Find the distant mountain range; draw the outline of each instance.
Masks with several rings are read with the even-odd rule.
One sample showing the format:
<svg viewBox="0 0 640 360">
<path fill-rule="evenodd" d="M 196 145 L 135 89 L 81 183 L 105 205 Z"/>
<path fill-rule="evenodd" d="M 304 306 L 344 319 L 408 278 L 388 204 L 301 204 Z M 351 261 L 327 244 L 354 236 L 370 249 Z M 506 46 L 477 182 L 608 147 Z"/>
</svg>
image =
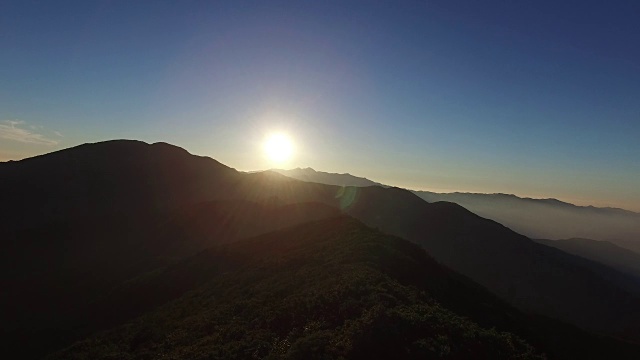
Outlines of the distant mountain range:
<svg viewBox="0 0 640 360">
<path fill-rule="evenodd" d="M 481 216 L 501 223 L 515 231 L 532 238 L 551 239 L 584 238 L 609 241 L 621 246 L 640 253 L 640 213 L 616 208 L 601 208 L 590 206 L 578 206 L 555 199 L 541 199 L 523 198 L 508 194 L 456 193 L 439 193 L 424 191 L 412 191 L 418 196 L 429 202 L 447 201 L 456 203 Z M 307 169 L 275 170 L 282 174 L 299 180 L 344 186 L 369 186 L 382 185 L 364 178 L 356 177 L 349 174 L 334 174 Z"/>
<path fill-rule="evenodd" d="M 628 273 L 640 278 L 640 254 L 618 246 L 610 242 L 587 239 L 573 238 L 575 239 L 551 240 L 535 240 L 536 242 L 557 248 L 568 253 L 572 254 L 604 264 L 622 272 Z"/>
<path fill-rule="evenodd" d="M 550 358 L 639 358 L 640 345 L 640 284 L 636 277 L 536 242 L 451 202 L 428 203 L 409 191 L 397 188 L 337 186 L 299 181 L 274 172 L 244 174 L 209 158 L 195 156 L 170 144 L 120 140 L 79 146 L 24 160 L 0 164 L 0 218 L 1 238 L 0 267 L 0 309 L 2 346 L 9 353 L 20 353 L 22 358 L 36 358 L 82 340 L 53 358 L 147 358 L 156 356 L 198 358 L 245 358 L 249 357 L 304 358 L 311 353 L 323 354 L 328 358 L 365 358 L 391 351 L 400 358 L 535 358 L 544 353 Z"/>
</svg>

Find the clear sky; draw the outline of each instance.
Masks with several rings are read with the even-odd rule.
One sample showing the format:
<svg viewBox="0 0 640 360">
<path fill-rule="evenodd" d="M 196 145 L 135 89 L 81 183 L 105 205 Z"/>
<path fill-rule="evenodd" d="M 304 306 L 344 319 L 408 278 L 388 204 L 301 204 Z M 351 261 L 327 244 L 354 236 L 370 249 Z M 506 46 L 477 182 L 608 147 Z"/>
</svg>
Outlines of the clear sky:
<svg viewBox="0 0 640 360">
<path fill-rule="evenodd" d="M 271 168 L 260 149 L 266 133 L 286 132 L 294 142 L 294 156 L 285 167 L 308 167 L 331 172 L 348 172 L 388 184 L 417 189 L 445 191 L 502 192 L 535 197 L 553 197 L 580 204 L 609 205 L 640 211 L 640 1 L 327 1 L 77 1 L 0 1 L 0 160 L 19 159 L 87 142 L 118 138 L 169 142 L 244 171 Z"/>
</svg>

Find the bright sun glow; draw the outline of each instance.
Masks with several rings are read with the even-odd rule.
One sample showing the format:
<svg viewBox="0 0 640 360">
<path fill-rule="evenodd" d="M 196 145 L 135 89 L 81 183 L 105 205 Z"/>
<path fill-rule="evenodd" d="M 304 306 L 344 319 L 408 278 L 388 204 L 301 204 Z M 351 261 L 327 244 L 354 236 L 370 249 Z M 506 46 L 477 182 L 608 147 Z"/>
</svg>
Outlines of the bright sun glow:
<svg viewBox="0 0 640 360">
<path fill-rule="evenodd" d="M 281 164 L 287 161 L 292 157 L 293 153 L 293 146 L 292 142 L 288 136 L 284 134 L 280 133 L 275 133 L 268 136 L 265 141 L 264 146 L 264 151 L 268 159 L 272 162 L 277 164 Z"/>
</svg>

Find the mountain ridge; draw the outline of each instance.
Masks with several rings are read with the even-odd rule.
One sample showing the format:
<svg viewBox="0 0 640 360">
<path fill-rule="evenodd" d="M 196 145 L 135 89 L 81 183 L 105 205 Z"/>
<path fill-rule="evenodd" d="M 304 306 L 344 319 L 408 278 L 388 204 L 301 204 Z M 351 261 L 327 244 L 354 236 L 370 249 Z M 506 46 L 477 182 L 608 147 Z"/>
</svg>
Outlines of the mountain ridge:
<svg viewBox="0 0 640 360">
<path fill-rule="evenodd" d="M 520 196 L 515 194 L 498 192 L 490 193 L 457 191 L 447 192 L 437 192 L 425 190 L 417 190 L 404 188 L 415 193 L 426 193 L 442 195 L 467 195 L 496 196 L 512 198 L 522 200 L 526 200 L 546 202 L 578 208 L 599 209 L 617 211 L 624 213 L 629 213 L 640 216 L 640 212 L 634 211 L 627 209 L 617 207 L 585 205 L 579 205 L 575 204 L 555 198 L 536 198 L 524 196 Z M 310 167 L 306 168 L 282 169 L 270 169 L 268 170 L 277 172 L 289 177 L 295 178 L 299 180 L 304 180 L 297 177 L 297 173 L 303 173 L 308 176 L 317 175 L 330 177 L 331 176 L 338 176 L 346 180 L 338 184 L 330 184 L 333 185 L 356 186 L 364 186 L 355 184 L 361 180 L 366 182 L 368 187 L 369 186 L 398 187 L 391 185 L 387 185 L 373 181 L 365 177 L 361 177 L 348 173 L 335 173 L 320 171 Z"/>
<path fill-rule="evenodd" d="M 598 209 L 616 211 L 623 213 L 629 213 L 635 215 L 640 215 L 640 212 L 639 212 L 617 207 L 585 205 L 579 205 L 575 204 L 555 198 L 536 198 L 523 196 L 507 193 L 490 193 L 468 192 L 454 191 L 456 192 L 446 192 L 440 193 L 422 190 L 409 190 L 413 192 L 422 192 L 445 195 L 477 195 L 496 196 L 500 196 L 522 200 L 538 202 L 544 202 L 576 208 Z"/>
<path fill-rule="evenodd" d="M 610 241 L 636 252 L 640 252 L 640 213 L 620 208 L 587 206 L 576 205 L 553 198 L 539 199 L 527 197 L 520 197 L 514 194 L 496 193 L 491 194 L 462 192 L 439 193 L 427 191 L 409 190 L 428 202 L 447 201 L 457 203 L 483 217 L 497 221 L 532 238 L 561 239 L 579 237 Z M 332 174 L 314 170 L 305 172 L 304 176 L 291 172 L 282 171 L 281 173 L 303 181 L 308 181 L 346 186 L 371 186 L 377 184 L 366 179 L 347 174 L 340 174 L 340 178 L 335 178 Z M 368 181 L 364 183 L 361 179 Z"/>
<path fill-rule="evenodd" d="M 485 219 L 454 203 L 444 202 L 429 203 L 407 190 L 398 188 L 333 186 L 299 181 L 274 172 L 243 174 L 223 165 L 181 152 L 170 152 L 148 145 L 138 152 L 128 153 L 129 143 L 120 148 L 117 142 L 99 146 L 103 152 L 75 148 L 61 156 L 45 157 L 37 161 L 11 165 L 15 171 L 5 171 L 6 166 L 0 166 L 0 186 L 14 190 L 0 194 L 3 227 L 9 235 L 3 243 L 7 251 L 2 254 L 2 281 L 8 283 L 8 291 L 1 297 L 2 309 L 15 309 L 7 317 L 17 317 L 15 324 L 28 324 L 41 306 L 44 314 L 59 314 L 50 321 L 67 321 L 62 311 L 50 312 L 58 306 L 68 307 L 73 313 L 75 304 L 84 300 L 73 292 L 80 288 L 89 296 L 145 271 L 162 266 L 168 245 L 178 246 L 169 253 L 189 252 L 227 240 L 225 236 L 216 236 L 201 243 L 194 240 L 202 239 L 197 230 L 193 233 L 170 228 L 182 209 L 208 202 L 245 202 L 262 206 L 285 206 L 306 203 L 318 203 L 354 217 L 368 226 L 421 245 L 437 261 L 466 276 L 522 310 L 554 317 L 592 331 L 634 340 L 640 333 L 635 316 L 640 313 L 640 301 L 633 295 L 636 288 L 626 288 L 610 283 L 600 269 L 582 259 L 534 242 L 496 222 Z M 230 228 L 229 216 L 247 216 L 254 212 L 217 207 L 225 211 L 209 226 L 205 223 L 204 231 L 222 234 Z M 61 288 L 57 294 L 50 291 L 51 283 L 76 283 L 78 287 Z M 74 302 L 64 301 L 69 294 L 75 294 Z M 49 299 L 49 305 L 38 301 L 39 297 Z M 68 188 L 79 190 L 70 196 Z M 47 202 L 43 212 L 43 195 Z M 187 230 L 194 229 L 187 221 Z"/>
<path fill-rule="evenodd" d="M 535 241 L 548 246 L 554 247 L 566 252 L 607 265 L 622 272 L 628 273 L 640 279 L 640 255 L 630 250 L 607 241 L 575 238 L 571 239 L 551 240 L 535 239 Z"/>
<path fill-rule="evenodd" d="M 330 185 L 343 186 L 377 186 L 390 187 L 379 183 L 375 182 L 363 177 L 359 177 L 346 173 L 329 173 L 317 171 L 310 167 L 305 168 L 298 168 L 286 170 L 282 169 L 269 169 L 283 175 L 304 181 L 309 181 L 322 183 Z"/>
<path fill-rule="evenodd" d="M 260 329 L 254 336 L 264 337 L 265 331 L 271 334 L 263 355 L 279 359 L 279 340 L 286 339 L 287 357 L 292 358 L 308 358 L 308 351 L 334 358 L 414 358 L 419 354 L 430 357 L 497 358 L 536 358 L 540 356 L 518 337 L 503 331 L 515 331 L 530 339 L 553 358 L 573 358 L 576 354 L 553 343 L 544 329 L 552 330 L 543 323 L 529 327 L 527 318 L 468 280 L 439 265 L 415 244 L 366 227 L 360 222 L 348 216 L 341 216 L 302 224 L 206 250 L 160 275 L 157 284 L 170 282 L 181 284 L 195 274 L 210 273 L 182 297 L 135 321 L 89 340 L 77 343 L 56 355 L 53 359 L 102 358 L 105 346 L 110 349 L 109 357 L 142 357 L 146 353 L 166 353 L 192 358 L 203 352 L 214 358 L 241 358 L 236 350 L 229 352 L 229 346 L 243 348 L 253 341 L 251 337 L 224 337 L 219 331 L 248 333 Z M 581 353 L 602 356 L 614 349 L 606 341 L 577 332 L 573 336 L 582 341 L 591 341 Z M 391 320 L 380 323 L 380 335 L 369 329 L 367 318 L 373 310 L 385 312 Z M 427 342 L 433 342 L 434 332 L 449 345 L 448 351 L 435 347 L 423 347 L 413 339 L 424 337 Z M 336 337 L 348 336 L 364 332 L 365 336 L 356 336 L 342 347 L 334 347 Z M 240 293 L 228 285 L 218 286 L 217 282 L 230 275 L 232 284 L 244 284 Z M 266 319 L 254 318 L 256 311 L 272 314 Z M 320 287 L 327 287 L 338 294 L 327 297 Z M 624 350 L 618 350 L 621 356 L 633 356 L 633 349 Z M 311 340 L 316 344 L 309 349 L 301 345 Z M 175 342 L 171 333 L 188 340 Z M 474 329 L 464 335 L 458 327 Z M 484 330 L 482 326 L 496 326 L 498 330 Z M 168 348 L 162 344 L 168 341 L 175 345 Z M 231 307 L 236 311 L 214 311 Z M 397 308 L 406 316 L 394 315 Z M 358 329 L 346 330 L 357 323 Z M 320 329 L 324 334 L 310 334 Z M 432 314 L 421 321 L 421 315 Z M 445 317 L 433 316 L 444 312 Z M 213 321 L 217 326 L 206 326 Z"/>
</svg>

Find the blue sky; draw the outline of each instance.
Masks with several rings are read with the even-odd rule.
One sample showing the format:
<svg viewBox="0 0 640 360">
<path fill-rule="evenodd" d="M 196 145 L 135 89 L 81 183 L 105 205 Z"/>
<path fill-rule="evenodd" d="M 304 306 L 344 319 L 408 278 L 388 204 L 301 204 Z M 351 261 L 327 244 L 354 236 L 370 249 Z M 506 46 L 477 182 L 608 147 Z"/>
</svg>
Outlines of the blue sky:
<svg viewBox="0 0 640 360">
<path fill-rule="evenodd" d="M 617 206 L 640 211 L 640 23 L 639 2 L 539 1 L 408 1 L 404 2 L 308 1 L 148 1 L 4 1 L 0 6 L 0 160 L 19 159 L 83 143 L 118 138 L 169 142 L 243 170 L 271 168 L 259 149 L 266 133 L 284 131 L 295 141 L 296 153 L 287 167 L 309 167 L 332 172 L 348 172 L 382 182 L 414 189 L 445 191 L 501 192 L 537 197 L 553 197 L 581 204 Z"/>
</svg>

